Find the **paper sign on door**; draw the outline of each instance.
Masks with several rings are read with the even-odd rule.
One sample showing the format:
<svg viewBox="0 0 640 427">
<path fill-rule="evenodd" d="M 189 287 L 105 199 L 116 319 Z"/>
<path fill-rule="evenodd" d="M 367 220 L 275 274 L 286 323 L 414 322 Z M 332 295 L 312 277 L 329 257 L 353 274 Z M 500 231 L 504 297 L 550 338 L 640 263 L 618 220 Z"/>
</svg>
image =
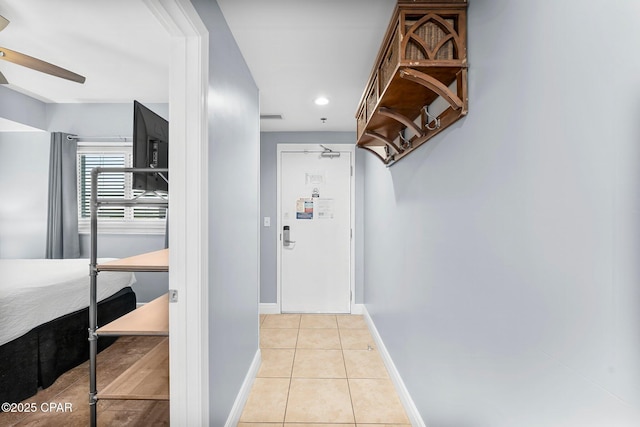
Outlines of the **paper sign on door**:
<svg viewBox="0 0 640 427">
<path fill-rule="evenodd" d="M 317 219 L 334 219 L 334 199 L 319 198 L 315 198 L 315 207 L 317 214 Z"/>
<path fill-rule="evenodd" d="M 313 199 L 309 198 L 299 198 L 296 202 L 296 219 L 313 219 L 313 212 L 314 208 L 313 203 Z"/>
</svg>

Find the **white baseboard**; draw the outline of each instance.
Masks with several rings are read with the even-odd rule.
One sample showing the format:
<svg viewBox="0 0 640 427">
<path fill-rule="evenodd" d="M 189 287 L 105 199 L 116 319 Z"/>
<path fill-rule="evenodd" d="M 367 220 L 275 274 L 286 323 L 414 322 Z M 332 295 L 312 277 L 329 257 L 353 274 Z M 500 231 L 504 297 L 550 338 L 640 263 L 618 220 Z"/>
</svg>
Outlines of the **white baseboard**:
<svg viewBox="0 0 640 427">
<path fill-rule="evenodd" d="M 260 303 L 259 306 L 259 313 L 262 314 L 281 314 L 279 304 L 275 303 Z"/>
<path fill-rule="evenodd" d="M 381 338 L 365 306 L 361 304 L 362 313 L 369 328 L 377 347 L 379 353 L 387 369 L 401 401 L 410 420 L 413 427 L 426 427 L 425 423 L 418 411 L 410 395 Z"/>
<path fill-rule="evenodd" d="M 225 427 L 234 427 L 238 425 L 241 416 L 245 405 L 247 401 L 255 379 L 261 364 L 261 354 L 260 349 L 258 349 L 251 364 L 240 390 L 225 424 Z"/>
<path fill-rule="evenodd" d="M 139 308 L 145 305 L 147 303 L 143 303 L 137 302 L 136 304 L 136 308 Z"/>
<path fill-rule="evenodd" d="M 281 314 L 279 304 L 275 303 L 259 303 L 259 314 Z M 364 304 L 352 304 L 351 309 L 351 314 L 358 315 L 362 315 L 364 312 Z"/>
</svg>

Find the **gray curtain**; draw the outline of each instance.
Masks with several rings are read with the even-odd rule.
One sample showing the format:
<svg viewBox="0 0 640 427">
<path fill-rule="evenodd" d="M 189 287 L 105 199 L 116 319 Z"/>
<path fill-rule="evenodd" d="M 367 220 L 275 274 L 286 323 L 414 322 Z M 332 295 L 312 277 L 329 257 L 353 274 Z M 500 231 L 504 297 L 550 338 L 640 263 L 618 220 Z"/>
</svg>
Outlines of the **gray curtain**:
<svg viewBox="0 0 640 427">
<path fill-rule="evenodd" d="M 54 131 L 51 135 L 51 145 L 49 171 L 49 182 L 48 215 L 46 249 L 46 258 L 50 259 L 73 258 L 78 258 L 80 254 L 78 226 L 77 181 L 77 169 L 76 162 L 77 139 L 67 139 L 68 134 Z"/>
</svg>

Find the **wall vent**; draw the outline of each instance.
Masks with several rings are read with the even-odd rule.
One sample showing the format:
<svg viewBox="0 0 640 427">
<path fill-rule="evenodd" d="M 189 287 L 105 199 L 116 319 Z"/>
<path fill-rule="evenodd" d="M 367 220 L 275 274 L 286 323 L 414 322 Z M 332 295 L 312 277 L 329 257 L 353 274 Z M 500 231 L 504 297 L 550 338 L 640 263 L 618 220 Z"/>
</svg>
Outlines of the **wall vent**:
<svg viewBox="0 0 640 427">
<path fill-rule="evenodd" d="M 280 114 L 262 114 L 264 115 L 260 115 L 260 119 L 271 120 L 280 120 L 282 119 L 282 115 Z"/>
</svg>

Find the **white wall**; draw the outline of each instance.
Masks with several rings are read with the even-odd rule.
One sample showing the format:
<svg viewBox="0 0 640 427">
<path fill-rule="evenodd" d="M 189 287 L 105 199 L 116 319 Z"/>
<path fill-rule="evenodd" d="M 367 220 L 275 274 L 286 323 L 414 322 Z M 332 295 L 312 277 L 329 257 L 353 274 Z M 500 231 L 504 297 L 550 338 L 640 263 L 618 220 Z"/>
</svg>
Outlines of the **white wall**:
<svg viewBox="0 0 640 427">
<path fill-rule="evenodd" d="M 432 426 L 615 426 L 640 426 L 640 229 L 638 225 L 640 168 L 640 57 L 635 53 L 640 35 L 640 3 L 629 1 L 579 0 L 522 2 L 471 0 L 469 7 L 469 116 L 387 170 L 374 156 L 367 157 L 365 193 L 365 303 L 424 420 Z"/>
</svg>

